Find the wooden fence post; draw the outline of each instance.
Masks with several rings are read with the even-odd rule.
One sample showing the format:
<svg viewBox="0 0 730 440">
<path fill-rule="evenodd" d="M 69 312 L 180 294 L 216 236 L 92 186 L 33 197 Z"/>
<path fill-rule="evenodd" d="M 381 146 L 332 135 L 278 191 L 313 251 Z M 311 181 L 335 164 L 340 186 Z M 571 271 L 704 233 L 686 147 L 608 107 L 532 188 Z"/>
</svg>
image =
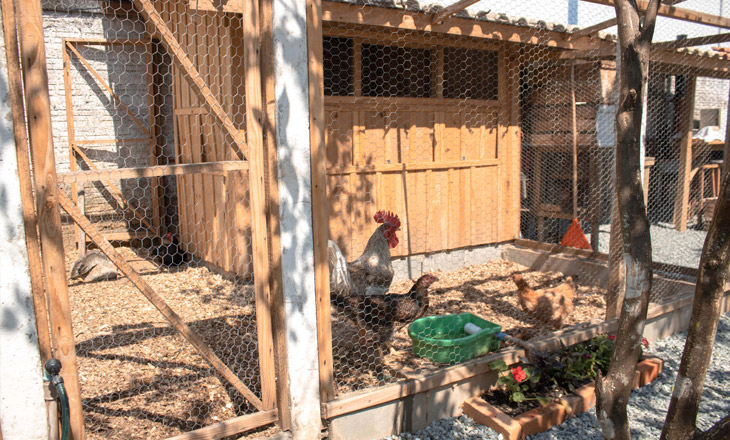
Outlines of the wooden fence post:
<svg viewBox="0 0 730 440">
<path fill-rule="evenodd" d="M 71 312 L 69 300 L 60 216 L 58 205 L 58 193 L 51 121 L 47 68 L 43 35 L 41 0 L 24 0 L 16 3 L 23 77 L 30 145 L 32 159 L 43 266 L 49 302 L 49 313 L 54 342 L 53 355 L 63 363 L 62 373 L 69 397 L 72 439 L 80 440 L 84 438 L 83 413 L 78 376 L 74 338 L 71 322 Z"/>
<path fill-rule="evenodd" d="M 51 358 L 51 340 L 48 313 L 48 306 L 45 289 L 43 283 L 43 272 L 35 208 L 33 202 L 33 184 L 30 171 L 30 158 L 28 148 L 28 141 L 25 122 L 25 105 L 23 101 L 19 54 L 14 5 L 13 0 L 2 0 L 3 25 L 5 48 L 8 67 L 8 83 L 13 113 L 13 121 L 23 214 L 31 284 L 41 358 L 42 362 Z"/>
</svg>

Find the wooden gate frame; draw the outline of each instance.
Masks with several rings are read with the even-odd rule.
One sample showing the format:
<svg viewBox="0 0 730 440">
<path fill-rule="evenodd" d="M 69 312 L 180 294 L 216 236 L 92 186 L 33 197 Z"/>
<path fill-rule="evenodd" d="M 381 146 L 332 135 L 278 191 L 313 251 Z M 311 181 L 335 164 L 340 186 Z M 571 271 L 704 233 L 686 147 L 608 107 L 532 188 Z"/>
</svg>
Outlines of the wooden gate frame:
<svg viewBox="0 0 730 440">
<path fill-rule="evenodd" d="M 157 166 L 158 152 L 153 93 L 154 75 L 152 56 L 154 49 L 152 40 L 146 39 L 75 39 L 63 38 L 62 43 L 63 69 L 70 169 L 73 173 L 78 170 L 78 159 L 82 160 L 91 170 L 100 170 L 81 148 L 81 145 L 132 142 L 145 142 L 149 143 L 149 166 Z M 147 136 L 139 139 L 110 139 L 76 140 L 71 73 L 71 53 L 77 58 L 94 78 L 124 110 Z M 143 124 L 78 50 L 77 46 L 89 46 L 87 45 L 110 46 L 144 46 L 146 50 L 146 58 L 147 72 L 146 77 L 148 89 L 148 125 Z M 104 185 L 120 208 L 139 220 L 156 237 L 160 232 L 160 194 L 157 176 L 151 178 L 151 205 L 152 225 L 141 211 L 123 196 L 123 192 L 107 179 L 99 181 Z M 84 191 L 78 191 L 77 182 L 72 182 L 71 187 L 72 201 L 84 211 Z M 77 224 L 75 228 L 77 240 L 77 249 L 80 257 L 85 254 L 86 237 Z M 110 239 L 120 239 L 120 236 L 104 235 Z M 129 234 L 127 238 L 144 238 L 133 234 Z"/>
<path fill-rule="evenodd" d="M 263 124 L 265 116 L 262 99 L 261 64 L 259 50 L 259 20 L 244 20 L 244 37 L 247 132 L 237 129 L 212 96 L 198 73 L 162 20 L 150 0 L 135 0 L 135 4 L 173 58 L 188 74 L 209 107 L 233 138 L 242 160 L 200 164 L 171 165 L 103 170 L 77 171 L 56 175 L 50 112 L 50 102 L 42 26 L 40 0 L 18 2 L 17 26 L 20 36 L 20 51 L 9 71 L 12 82 L 20 85 L 20 73 L 24 78 L 27 109 L 23 109 L 21 100 L 14 100 L 14 126 L 22 141 L 26 120 L 32 161 L 43 269 L 49 307 L 48 317 L 53 331 L 51 336 L 54 355 L 64 362 L 65 377 L 72 411 L 72 438 L 84 438 L 83 419 L 64 259 L 59 203 L 113 261 L 203 355 L 215 365 L 217 357 L 194 337 L 183 321 L 175 322 L 176 315 L 162 301 L 155 301 L 156 294 L 116 252 L 79 210 L 75 203 L 58 190 L 57 184 L 63 182 L 103 181 L 112 178 L 136 178 L 208 172 L 223 169 L 249 169 L 257 324 L 262 397 L 259 402 L 242 392 L 261 411 L 181 435 L 175 438 L 214 438 L 231 435 L 279 420 L 283 429 L 288 429 L 288 420 L 282 419 L 281 414 L 288 416 L 288 394 L 285 377 L 277 381 L 274 355 L 276 349 L 279 362 L 283 362 L 284 348 L 280 340 L 273 346 L 272 307 L 282 305 L 279 291 L 274 299 L 271 291 L 282 284 L 271 278 L 266 215 L 278 201 L 271 198 L 267 201 L 265 189 Z M 259 18 L 259 0 L 245 0 L 244 11 Z M 4 16 L 13 15 L 15 0 L 2 0 Z M 64 42 L 65 68 L 69 63 L 67 48 L 76 54 L 71 43 Z M 31 170 L 27 169 L 20 177 L 22 181 L 31 181 Z M 5 29 L 16 29 L 15 21 L 4 20 Z M 277 326 L 281 324 L 281 310 L 276 310 Z M 225 364 L 215 368 L 226 377 Z M 273 121 L 267 121 L 266 131 L 273 130 Z M 264 8 L 264 17 L 270 17 L 270 8 Z M 80 151 L 70 146 L 72 157 Z M 275 332 L 279 339 L 283 336 L 280 328 Z M 29 61 L 20 65 L 20 56 Z M 70 143 L 80 143 L 71 137 Z M 17 47 L 12 42 L 6 47 Z M 94 40 L 94 44 L 107 43 Z M 267 78 L 267 91 L 271 85 Z"/>
</svg>

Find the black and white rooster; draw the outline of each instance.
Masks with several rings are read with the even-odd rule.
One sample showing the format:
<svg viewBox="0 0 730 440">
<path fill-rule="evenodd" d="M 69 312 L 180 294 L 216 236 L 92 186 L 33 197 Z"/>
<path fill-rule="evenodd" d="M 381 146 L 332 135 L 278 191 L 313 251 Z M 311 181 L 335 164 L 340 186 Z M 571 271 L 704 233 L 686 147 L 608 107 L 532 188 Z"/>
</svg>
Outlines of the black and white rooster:
<svg viewBox="0 0 730 440">
<path fill-rule="evenodd" d="M 168 233 L 162 240 L 162 242 L 156 251 L 154 257 L 162 267 L 169 267 L 178 266 L 185 263 L 190 260 L 190 255 L 179 246 L 177 238 L 172 233 Z"/>
</svg>

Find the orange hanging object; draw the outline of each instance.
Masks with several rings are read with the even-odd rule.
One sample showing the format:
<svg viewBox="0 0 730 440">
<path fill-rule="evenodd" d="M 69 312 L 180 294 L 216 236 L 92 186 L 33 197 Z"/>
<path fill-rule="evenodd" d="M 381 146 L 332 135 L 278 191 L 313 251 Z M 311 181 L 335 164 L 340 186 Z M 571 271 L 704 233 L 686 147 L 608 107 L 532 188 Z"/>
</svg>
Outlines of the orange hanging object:
<svg viewBox="0 0 730 440">
<path fill-rule="evenodd" d="M 573 220 L 573 221 L 567 230 L 561 242 L 561 245 L 571 247 L 582 249 L 593 250 L 584 233 L 577 218 Z"/>
</svg>

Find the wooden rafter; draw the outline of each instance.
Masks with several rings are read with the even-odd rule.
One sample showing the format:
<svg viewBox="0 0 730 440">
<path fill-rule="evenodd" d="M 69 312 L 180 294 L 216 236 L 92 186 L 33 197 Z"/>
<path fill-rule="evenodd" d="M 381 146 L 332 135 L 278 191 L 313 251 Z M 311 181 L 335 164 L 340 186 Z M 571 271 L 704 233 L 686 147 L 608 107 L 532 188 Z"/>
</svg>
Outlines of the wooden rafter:
<svg viewBox="0 0 730 440">
<path fill-rule="evenodd" d="M 221 360 L 198 334 L 186 324 L 184 320 L 173 310 L 169 307 L 165 301 L 113 247 L 101 234 L 98 230 L 79 210 L 63 192 L 59 192 L 59 204 L 84 231 L 98 247 L 109 259 L 140 291 L 160 312 L 170 323 L 199 353 L 217 372 L 257 409 L 262 409 L 262 402 Z"/>
<path fill-rule="evenodd" d="M 76 55 L 76 56 L 95 78 L 107 91 L 111 96 L 123 109 L 127 113 L 146 135 L 150 135 L 150 129 L 143 124 L 134 114 L 129 108 L 129 107 L 122 102 L 121 99 L 101 76 L 78 51 L 74 46 L 71 41 L 66 41 L 64 45 Z"/>
<path fill-rule="evenodd" d="M 460 0 L 455 3 L 440 10 L 434 14 L 432 21 L 433 24 L 441 23 L 445 19 L 454 14 L 480 1 L 481 0 Z"/>
<path fill-rule="evenodd" d="M 600 31 L 615 25 L 617 24 L 617 20 L 615 17 L 610 19 L 596 24 L 579 30 L 571 33 L 568 38 L 571 39 L 576 39 L 584 37 L 590 36 Z"/>
<path fill-rule="evenodd" d="M 247 148 L 245 140 L 245 133 L 236 126 L 204 80 L 194 63 L 186 53 L 172 31 L 168 27 L 155 7 L 150 0 L 134 0 L 134 5 L 141 13 L 144 18 L 153 25 L 154 29 L 170 55 L 174 58 L 178 65 L 186 74 L 189 79 L 193 89 L 198 95 L 201 100 L 216 117 L 234 142 L 235 152 L 240 159 L 245 159 L 247 155 Z"/>
<path fill-rule="evenodd" d="M 652 43 L 652 50 L 659 49 L 674 49 L 702 45 L 721 43 L 730 41 L 730 33 L 723 33 L 721 34 L 711 35 L 699 37 L 689 38 L 679 40 L 660 42 Z"/>
<path fill-rule="evenodd" d="M 730 18 L 728 18 L 687 9 L 679 8 L 672 6 L 661 4 L 658 11 L 658 15 L 675 19 L 730 29 Z M 615 0 L 582 0 L 582 1 L 614 7 Z M 646 11 L 649 2 L 646 0 L 636 0 L 638 7 L 641 12 Z"/>
</svg>

